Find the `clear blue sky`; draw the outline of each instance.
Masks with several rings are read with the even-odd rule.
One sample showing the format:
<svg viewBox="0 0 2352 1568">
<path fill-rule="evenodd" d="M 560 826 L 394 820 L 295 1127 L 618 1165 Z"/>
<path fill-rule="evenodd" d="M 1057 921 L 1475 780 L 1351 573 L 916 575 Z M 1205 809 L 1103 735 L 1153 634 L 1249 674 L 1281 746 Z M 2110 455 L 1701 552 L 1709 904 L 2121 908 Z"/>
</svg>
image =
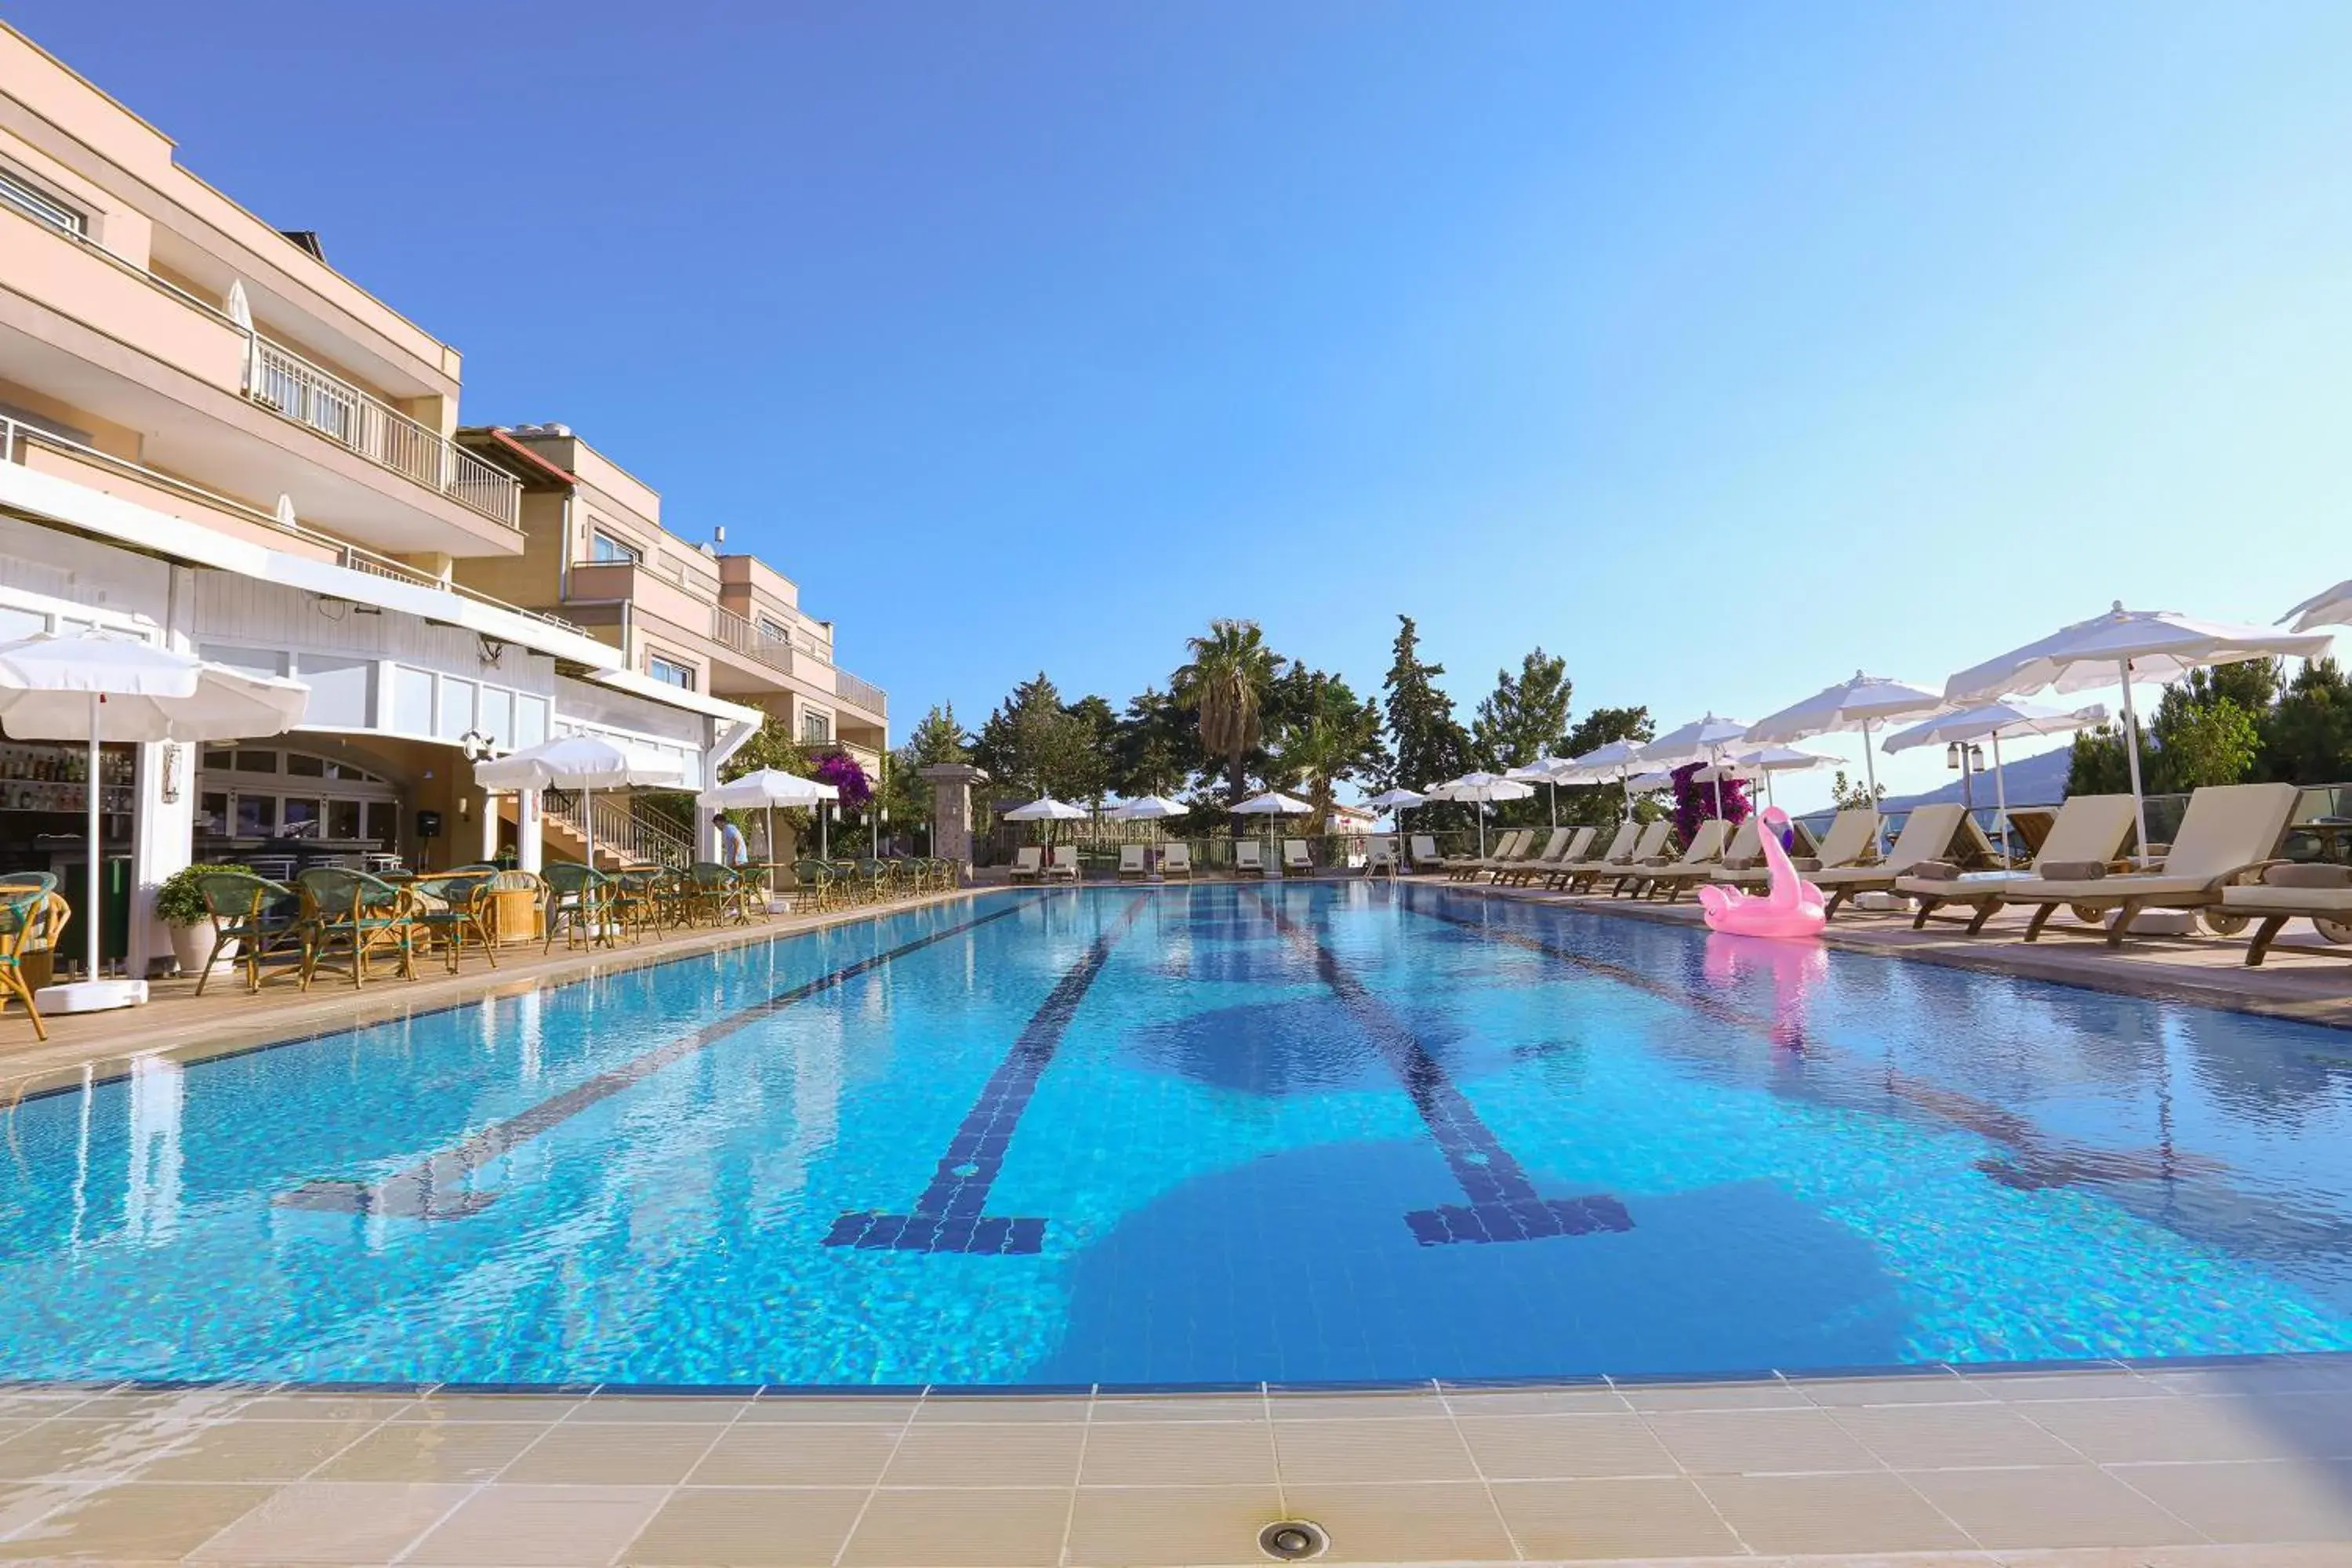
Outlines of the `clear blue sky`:
<svg viewBox="0 0 2352 1568">
<path fill-rule="evenodd" d="M 1278 647 L 1376 688 L 1399 609 L 1414 615 L 1465 710 L 1534 642 L 1568 655 L 1580 704 L 1646 702 L 1670 725 L 1706 709 L 1755 718 L 1860 667 L 1923 683 L 2123 599 L 2263 622 L 2352 569 L 2352 5 L 341 5 L 15 0 L 13 21 L 178 139 L 183 162 L 280 226 L 319 228 L 336 264 L 464 352 L 469 421 L 563 420 L 662 489 L 673 527 L 698 539 L 717 524 L 801 580 L 807 608 L 840 622 L 843 663 L 889 687 L 898 731 L 943 698 L 970 723 L 1031 671 L 1120 700 L 1177 663 L 1183 637 L 1217 614 L 1258 617 Z M 1941 783 L 1940 756 L 1893 769 L 1898 788 Z"/>
</svg>

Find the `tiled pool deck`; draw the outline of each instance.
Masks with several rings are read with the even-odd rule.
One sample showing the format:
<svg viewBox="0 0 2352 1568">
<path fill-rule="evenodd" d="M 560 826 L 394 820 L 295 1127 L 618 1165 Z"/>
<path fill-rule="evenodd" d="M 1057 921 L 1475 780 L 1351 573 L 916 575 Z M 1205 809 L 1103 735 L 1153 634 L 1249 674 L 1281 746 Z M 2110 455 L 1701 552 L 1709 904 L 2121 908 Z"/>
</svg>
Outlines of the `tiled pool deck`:
<svg viewBox="0 0 2352 1568">
<path fill-rule="evenodd" d="M 1311 1518 L 1330 1532 L 1329 1562 L 1803 1560 L 1832 1553 L 1985 1564 L 2343 1564 L 2352 1538 L 2352 1358 L 2310 1357 L 2196 1367 L 2023 1372 L 1326 1394 L 1256 1390 L 1198 1395 L 788 1395 L 216 1390 L 20 1390 L 0 1400 L 0 1557 L 266 1563 L 776 1564 L 1220 1564 L 1257 1563 L 1256 1531 L 1277 1518 Z"/>
<path fill-rule="evenodd" d="M 370 1563 L 1214 1564 L 1261 1563 L 1256 1531 L 1277 1518 L 1311 1518 L 1331 1532 L 1330 1562 L 1592 1561 L 2005 1564 L 2011 1568 L 2312 1568 L 2352 1564 L 2352 1355 L 2199 1363 L 1913 1371 L 1844 1376 L 1363 1391 L 1080 1392 L 1021 1397 L 911 1391 L 829 1394 L 750 1391 L 0 1387 L 0 1560 Z M 112 1071 L 134 1050 L 199 1058 L 830 922 L 855 911 L 593 954 L 529 955 L 500 968 L 368 987 L 163 996 L 137 1016 L 58 1019 L 45 1047 L 13 1016 L 0 1023 L 0 1100 Z M 1867 915 L 1840 921 L 1835 945 L 2352 1026 L 2352 962 L 2286 949 L 2263 972 L 2238 967 L 2232 944 L 2197 939 L 2112 951 L 2075 936 L 2024 946 Z M 1696 920 L 1695 909 L 1575 901 L 1641 919 Z"/>
</svg>

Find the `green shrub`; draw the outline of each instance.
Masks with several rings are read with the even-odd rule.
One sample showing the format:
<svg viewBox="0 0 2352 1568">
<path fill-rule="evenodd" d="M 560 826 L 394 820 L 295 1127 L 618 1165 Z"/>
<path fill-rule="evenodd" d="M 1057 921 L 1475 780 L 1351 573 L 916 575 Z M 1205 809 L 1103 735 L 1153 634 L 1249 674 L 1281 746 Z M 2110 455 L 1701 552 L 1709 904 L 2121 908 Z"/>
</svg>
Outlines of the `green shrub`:
<svg viewBox="0 0 2352 1568">
<path fill-rule="evenodd" d="M 182 926 L 203 924 L 209 917 L 196 880 L 200 875 L 222 872 L 240 872 L 251 874 L 249 868 L 241 864 L 190 866 L 174 873 L 158 887 L 155 906 L 157 916 L 170 925 Z"/>
</svg>

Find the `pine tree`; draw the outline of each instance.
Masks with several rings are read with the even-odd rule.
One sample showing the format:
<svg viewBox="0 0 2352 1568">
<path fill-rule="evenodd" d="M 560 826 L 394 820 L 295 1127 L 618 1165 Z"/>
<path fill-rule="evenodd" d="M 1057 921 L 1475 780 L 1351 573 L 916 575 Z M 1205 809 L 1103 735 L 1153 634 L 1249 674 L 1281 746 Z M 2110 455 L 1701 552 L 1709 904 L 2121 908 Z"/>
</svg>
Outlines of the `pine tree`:
<svg viewBox="0 0 2352 1568">
<path fill-rule="evenodd" d="M 1392 764 L 1383 777 L 1384 787 L 1419 789 L 1456 777 L 1469 769 L 1472 738 L 1455 716 L 1453 700 L 1433 682 L 1445 672 L 1442 665 L 1425 663 L 1419 658 L 1417 629 L 1412 616 L 1399 616 L 1400 628 L 1394 642 L 1392 665 L 1384 680 L 1386 721 L 1393 749 Z M 1433 826 L 1444 817 L 1454 826 L 1466 820 L 1459 805 L 1424 807 Z"/>
<path fill-rule="evenodd" d="M 1498 669 L 1496 690 L 1480 703 L 1472 731 L 1480 765 L 1496 772 L 1526 765 L 1545 757 L 1564 754 L 1559 749 L 1566 736 L 1573 685 L 1566 674 L 1564 658 L 1548 655 L 1538 647 L 1525 656 L 1518 674 Z"/>
</svg>

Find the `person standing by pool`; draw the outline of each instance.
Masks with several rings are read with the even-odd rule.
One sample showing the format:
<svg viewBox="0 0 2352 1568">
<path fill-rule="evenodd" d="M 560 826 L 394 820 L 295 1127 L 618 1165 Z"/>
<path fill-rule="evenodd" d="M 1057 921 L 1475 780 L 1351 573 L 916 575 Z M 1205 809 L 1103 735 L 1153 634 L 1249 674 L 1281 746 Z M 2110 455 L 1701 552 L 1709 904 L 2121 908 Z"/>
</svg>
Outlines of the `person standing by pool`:
<svg viewBox="0 0 2352 1568">
<path fill-rule="evenodd" d="M 740 829 L 721 812 L 713 816 L 719 841 L 719 857 L 720 863 L 730 868 L 740 868 L 746 861 L 745 840 Z"/>
</svg>

